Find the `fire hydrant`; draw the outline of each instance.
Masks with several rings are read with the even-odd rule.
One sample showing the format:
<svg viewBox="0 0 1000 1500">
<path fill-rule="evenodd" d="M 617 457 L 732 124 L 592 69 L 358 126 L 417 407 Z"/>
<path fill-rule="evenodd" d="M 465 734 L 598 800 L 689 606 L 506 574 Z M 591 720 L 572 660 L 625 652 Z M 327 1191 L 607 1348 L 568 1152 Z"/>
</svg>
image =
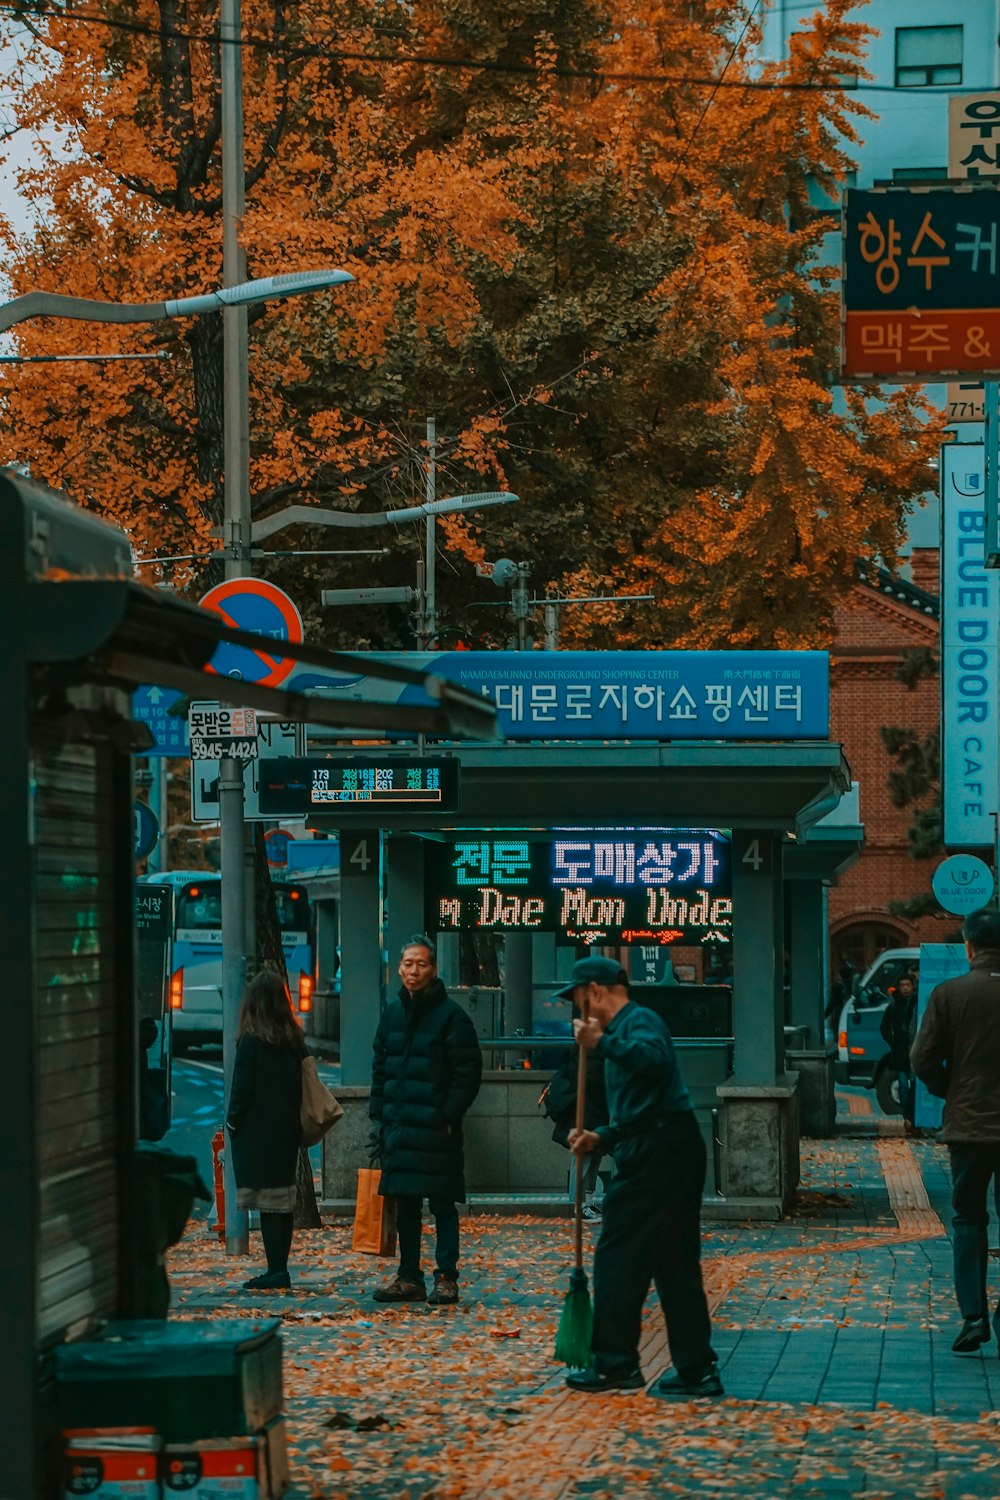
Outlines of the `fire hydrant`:
<svg viewBox="0 0 1000 1500">
<path fill-rule="evenodd" d="M 213 1137 L 212 1146 L 216 1221 L 210 1227 L 211 1231 L 216 1233 L 224 1243 L 226 1232 L 225 1190 L 224 1175 L 225 1141 L 224 1131 L 220 1128 Z"/>
</svg>

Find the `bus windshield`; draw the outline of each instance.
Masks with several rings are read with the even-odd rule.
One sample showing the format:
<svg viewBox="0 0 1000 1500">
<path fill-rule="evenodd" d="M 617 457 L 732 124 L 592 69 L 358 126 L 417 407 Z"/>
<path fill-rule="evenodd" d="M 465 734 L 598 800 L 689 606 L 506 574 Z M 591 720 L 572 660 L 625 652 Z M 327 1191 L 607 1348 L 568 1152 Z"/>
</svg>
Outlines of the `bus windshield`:
<svg viewBox="0 0 1000 1500">
<path fill-rule="evenodd" d="M 176 925 L 177 930 L 206 929 L 215 930 L 221 928 L 221 881 L 196 882 L 182 889 L 177 902 Z M 274 891 L 279 927 L 284 932 L 307 933 L 309 925 L 309 909 L 308 896 L 303 888 L 292 886 L 275 886 Z"/>
</svg>

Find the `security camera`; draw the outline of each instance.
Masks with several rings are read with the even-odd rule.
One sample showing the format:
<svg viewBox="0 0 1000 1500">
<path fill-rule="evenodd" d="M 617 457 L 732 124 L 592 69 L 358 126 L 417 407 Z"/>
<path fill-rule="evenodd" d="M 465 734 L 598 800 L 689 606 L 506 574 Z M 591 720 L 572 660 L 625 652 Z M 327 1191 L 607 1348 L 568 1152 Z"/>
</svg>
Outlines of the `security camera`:
<svg viewBox="0 0 1000 1500">
<path fill-rule="evenodd" d="M 508 558 L 501 558 L 494 563 L 492 573 L 493 582 L 500 588 L 510 588 L 515 584 L 518 578 L 518 565 Z"/>
</svg>

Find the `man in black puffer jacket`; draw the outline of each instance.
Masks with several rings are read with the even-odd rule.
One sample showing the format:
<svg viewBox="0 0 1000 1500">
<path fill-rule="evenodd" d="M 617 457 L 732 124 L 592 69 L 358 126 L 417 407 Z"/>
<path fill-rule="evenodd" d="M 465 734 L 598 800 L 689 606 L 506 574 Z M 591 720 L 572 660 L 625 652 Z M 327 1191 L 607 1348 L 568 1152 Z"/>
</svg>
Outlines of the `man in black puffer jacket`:
<svg viewBox="0 0 1000 1500">
<path fill-rule="evenodd" d="M 422 934 L 409 940 L 402 949 L 399 971 L 403 988 L 384 1010 L 374 1040 L 370 1116 L 378 1128 L 382 1167 L 381 1194 L 396 1198 L 400 1261 L 396 1280 L 373 1293 L 378 1302 L 430 1301 L 432 1305 L 450 1305 L 458 1302 L 459 1202 L 464 1200 L 462 1119 L 479 1091 L 483 1064 L 477 1036 L 469 1016 L 449 997 L 437 973 L 435 946 Z M 428 1300 L 420 1261 L 423 1198 L 436 1222 L 435 1286 Z"/>
</svg>

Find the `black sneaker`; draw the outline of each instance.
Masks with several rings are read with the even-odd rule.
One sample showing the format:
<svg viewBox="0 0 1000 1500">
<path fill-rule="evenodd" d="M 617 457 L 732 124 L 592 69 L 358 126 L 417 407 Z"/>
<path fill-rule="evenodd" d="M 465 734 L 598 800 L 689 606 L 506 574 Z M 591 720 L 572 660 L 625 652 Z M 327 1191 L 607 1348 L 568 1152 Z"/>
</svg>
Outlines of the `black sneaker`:
<svg viewBox="0 0 1000 1500">
<path fill-rule="evenodd" d="M 417 1282 L 397 1276 L 392 1282 L 376 1289 L 373 1294 L 373 1300 L 383 1303 L 422 1302 L 427 1300 L 426 1288 L 423 1282 Z"/>
<path fill-rule="evenodd" d="M 268 1272 L 252 1278 L 243 1284 L 245 1290 L 285 1290 L 290 1289 L 291 1284 L 289 1272 Z"/>
<path fill-rule="evenodd" d="M 645 1385 L 645 1380 L 639 1367 L 630 1370 L 602 1371 L 593 1366 L 583 1370 L 571 1371 L 565 1378 L 566 1385 L 572 1389 L 590 1393 L 597 1393 L 618 1390 L 627 1391 L 642 1390 Z"/>
<path fill-rule="evenodd" d="M 722 1397 L 725 1393 L 716 1365 L 712 1365 L 699 1376 L 682 1377 L 679 1373 L 664 1375 L 652 1388 L 652 1394 L 663 1399 L 685 1400 Z"/>
<path fill-rule="evenodd" d="M 977 1351 L 982 1345 L 990 1341 L 991 1334 L 985 1318 L 966 1318 L 958 1335 L 952 1345 L 952 1352 L 969 1353 Z"/>
<path fill-rule="evenodd" d="M 434 1272 L 434 1287 L 428 1299 L 429 1304 L 435 1306 L 444 1306 L 457 1304 L 459 1300 L 459 1290 L 456 1278 L 441 1272 Z"/>
</svg>

